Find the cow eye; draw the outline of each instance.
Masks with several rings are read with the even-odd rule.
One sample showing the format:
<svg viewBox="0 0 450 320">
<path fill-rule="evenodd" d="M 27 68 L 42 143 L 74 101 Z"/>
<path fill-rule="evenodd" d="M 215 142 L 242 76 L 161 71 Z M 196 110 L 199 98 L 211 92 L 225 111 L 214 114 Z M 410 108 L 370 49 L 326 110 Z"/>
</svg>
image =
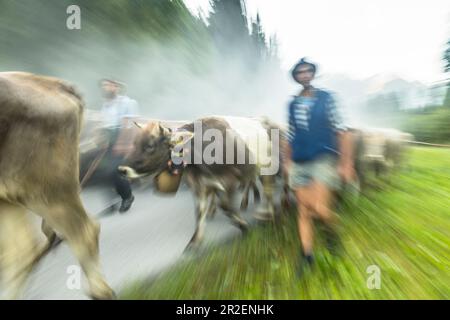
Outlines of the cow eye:
<svg viewBox="0 0 450 320">
<path fill-rule="evenodd" d="M 146 145 L 145 150 L 145 151 L 150 152 L 154 151 L 155 147 L 155 144 L 154 143 L 150 143 Z"/>
</svg>

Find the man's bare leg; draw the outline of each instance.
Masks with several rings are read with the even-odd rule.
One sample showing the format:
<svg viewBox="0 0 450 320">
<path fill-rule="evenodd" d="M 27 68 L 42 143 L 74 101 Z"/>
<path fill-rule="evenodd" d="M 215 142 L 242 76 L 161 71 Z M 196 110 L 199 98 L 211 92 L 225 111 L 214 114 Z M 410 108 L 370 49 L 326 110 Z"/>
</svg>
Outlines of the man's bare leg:
<svg viewBox="0 0 450 320">
<path fill-rule="evenodd" d="M 296 194 L 298 206 L 298 226 L 299 236 L 302 247 L 302 251 L 301 258 L 298 271 L 300 275 L 303 273 L 303 269 L 304 267 L 313 263 L 313 256 L 312 252 L 313 250 L 314 238 L 313 211 L 310 204 L 313 203 L 311 198 L 313 195 L 313 190 L 310 185 L 306 187 L 301 187 L 296 190 Z"/>
<path fill-rule="evenodd" d="M 334 227 L 338 223 L 339 219 L 338 215 L 331 209 L 333 202 L 333 193 L 331 189 L 326 185 L 318 181 L 314 181 L 311 186 L 312 192 L 313 197 L 311 197 L 312 203 L 312 208 L 315 214 L 326 224 L 331 227 Z"/>
<path fill-rule="evenodd" d="M 313 222 L 313 218 L 311 213 L 307 206 L 301 205 L 300 206 L 298 221 L 298 227 L 300 240 L 302 245 L 303 253 L 306 255 L 310 255 L 312 254 L 314 238 Z"/>
<path fill-rule="evenodd" d="M 332 210 L 332 208 L 334 201 L 334 194 L 332 190 L 326 185 L 320 182 L 316 181 L 312 185 L 314 196 L 314 200 L 313 209 L 317 217 L 323 221 L 325 225 L 325 231 L 327 246 L 332 254 L 337 254 L 338 248 L 340 244 L 339 239 L 337 233 L 337 228 L 339 220 L 339 216 Z"/>
</svg>

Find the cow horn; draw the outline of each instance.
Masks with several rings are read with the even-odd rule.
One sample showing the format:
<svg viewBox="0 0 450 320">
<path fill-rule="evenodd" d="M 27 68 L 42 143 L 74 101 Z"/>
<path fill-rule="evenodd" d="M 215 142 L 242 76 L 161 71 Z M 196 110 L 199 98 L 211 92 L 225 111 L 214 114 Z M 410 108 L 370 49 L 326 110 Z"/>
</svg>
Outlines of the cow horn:
<svg viewBox="0 0 450 320">
<path fill-rule="evenodd" d="M 138 127 L 139 129 L 143 129 L 143 127 L 135 121 L 132 122 L 137 126 L 135 127 Z"/>
<path fill-rule="evenodd" d="M 177 132 L 177 131 L 172 133 L 171 140 L 172 146 L 181 145 L 183 145 L 194 137 L 194 134 L 191 132 L 187 131 Z"/>
</svg>

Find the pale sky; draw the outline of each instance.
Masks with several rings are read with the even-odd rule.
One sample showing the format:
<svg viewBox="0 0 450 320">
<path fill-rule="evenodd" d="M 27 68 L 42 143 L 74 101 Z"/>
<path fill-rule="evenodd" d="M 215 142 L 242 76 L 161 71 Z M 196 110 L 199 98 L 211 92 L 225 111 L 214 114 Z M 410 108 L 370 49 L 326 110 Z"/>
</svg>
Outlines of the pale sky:
<svg viewBox="0 0 450 320">
<path fill-rule="evenodd" d="M 280 56 L 284 68 L 288 69 L 301 57 L 306 56 L 319 64 L 320 73 L 342 73 L 357 79 L 366 78 L 376 74 L 393 74 L 409 80 L 418 80 L 425 83 L 430 83 L 444 79 L 442 57 L 447 41 L 450 37 L 450 1 L 446 0 L 314 0 L 307 1 L 298 0 L 246 0 L 248 12 L 253 16 L 259 11 L 265 31 L 270 34 L 276 33 L 280 47 Z M 206 11 L 209 11 L 209 0 L 183 0 L 194 13 L 199 7 Z"/>
</svg>

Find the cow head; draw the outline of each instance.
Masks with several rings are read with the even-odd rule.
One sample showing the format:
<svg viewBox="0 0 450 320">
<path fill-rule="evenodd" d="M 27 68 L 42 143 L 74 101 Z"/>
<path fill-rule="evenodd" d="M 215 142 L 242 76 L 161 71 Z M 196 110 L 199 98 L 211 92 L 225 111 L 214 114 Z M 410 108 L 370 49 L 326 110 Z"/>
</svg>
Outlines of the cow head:
<svg viewBox="0 0 450 320">
<path fill-rule="evenodd" d="M 174 132 L 170 129 L 163 126 L 158 122 L 152 122 L 143 127 L 139 126 L 140 130 L 134 142 L 134 147 L 133 151 L 127 158 L 124 166 L 120 166 L 118 169 L 121 174 L 131 179 L 160 173 L 168 168 L 172 163 L 172 156 L 174 151 L 180 152 L 180 144 L 184 144 L 194 136 L 189 132 Z"/>
</svg>

